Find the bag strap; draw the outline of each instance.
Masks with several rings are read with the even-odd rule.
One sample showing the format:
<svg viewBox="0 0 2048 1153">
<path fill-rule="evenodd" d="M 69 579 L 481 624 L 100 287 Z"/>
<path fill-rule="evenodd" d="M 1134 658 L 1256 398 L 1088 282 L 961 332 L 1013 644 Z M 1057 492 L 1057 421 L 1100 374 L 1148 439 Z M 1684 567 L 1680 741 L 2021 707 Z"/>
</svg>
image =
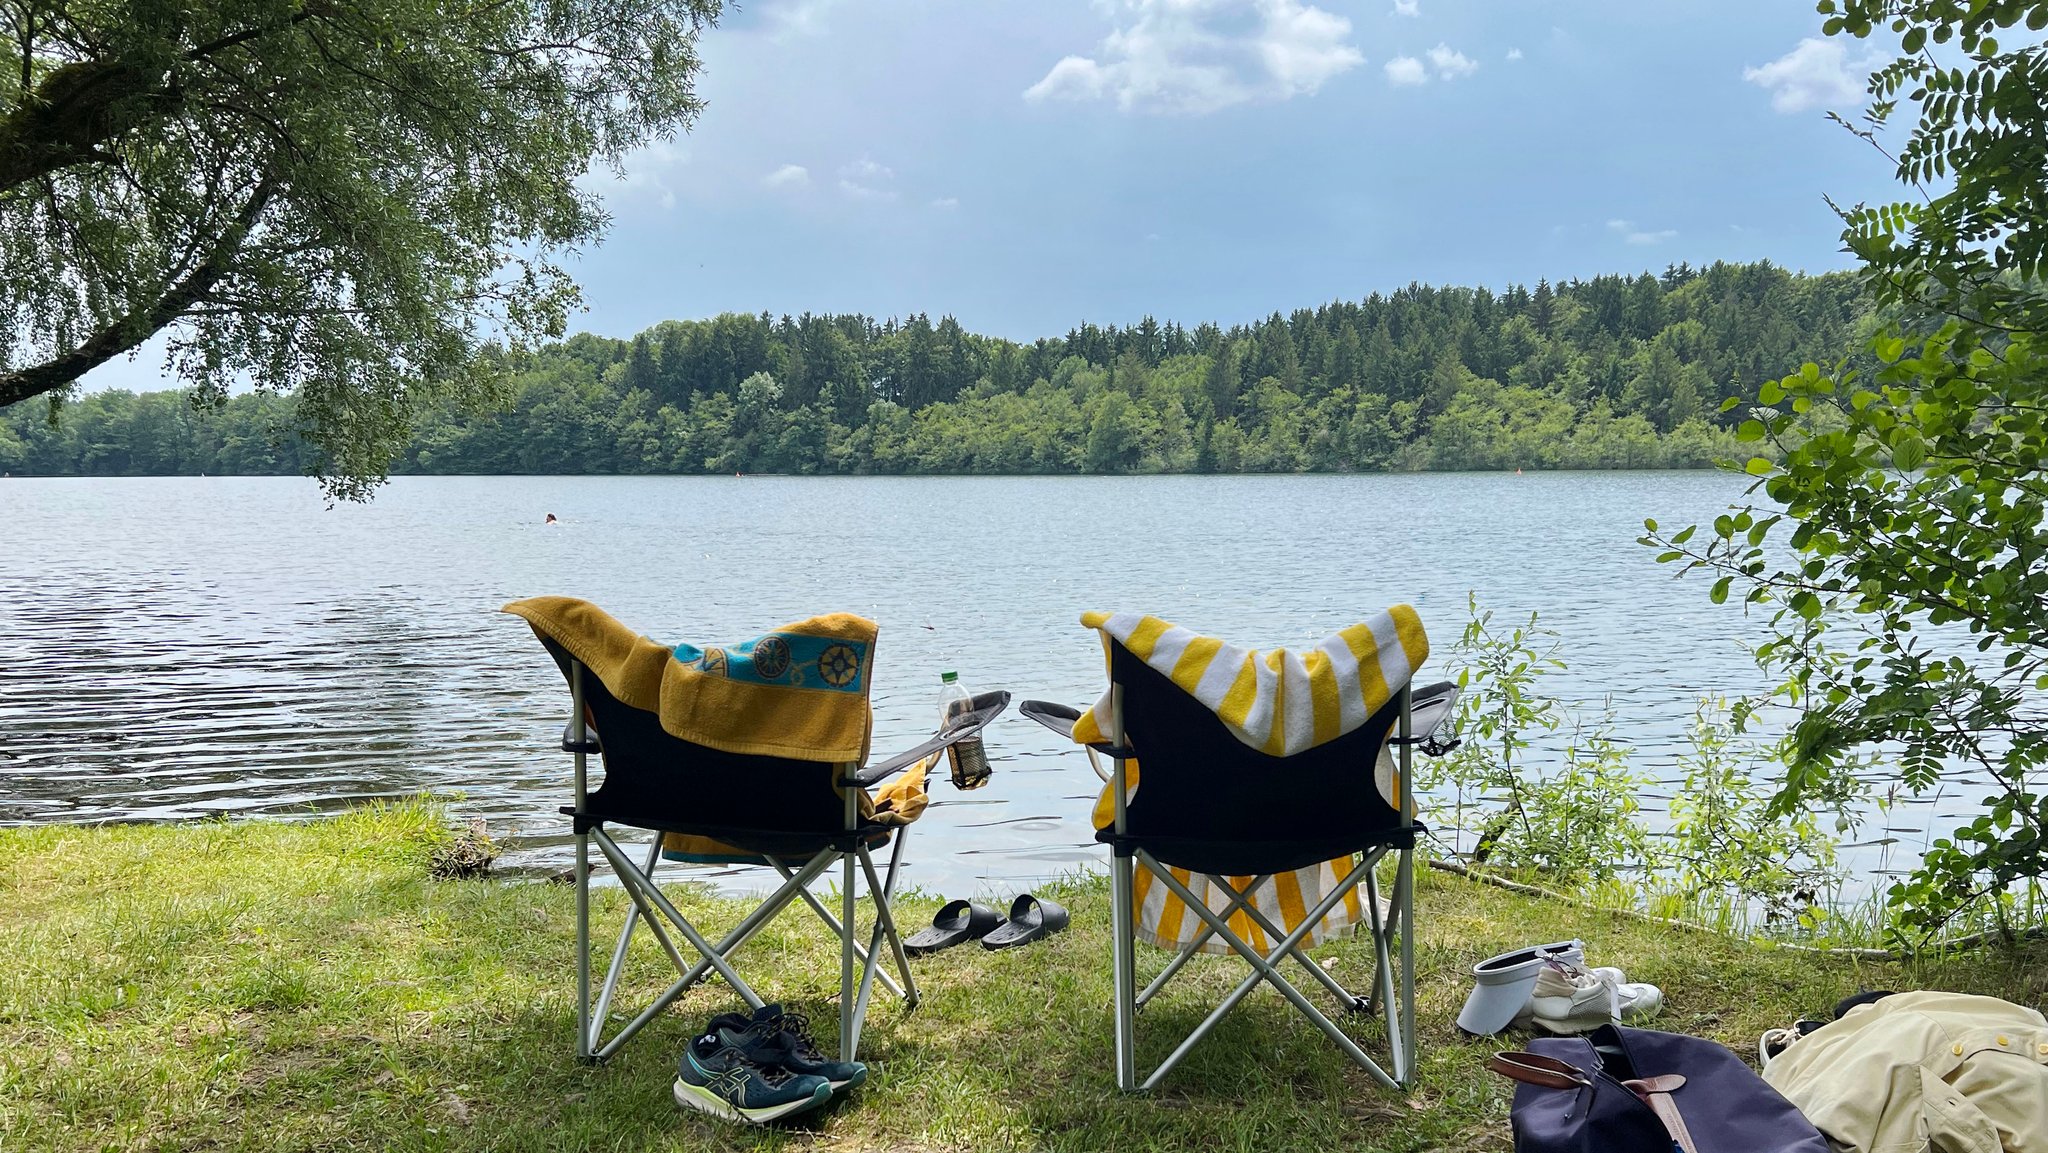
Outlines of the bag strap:
<svg viewBox="0 0 2048 1153">
<path fill-rule="evenodd" d="M 1679 1153 L 1697 1153 L 1697 1148 L 1682 1116 L 1677 1109 L 1671 1094 L 1685 1085 L 1687 1079 L 1681 1075 L 1672 1074 L 1624 1081 L 1624 1085 L 1644 1101 L 1664 1125 Z"/>
<path fill-rule="evenodd" d="M 1591 1084 L 1590 1078 L 1580 1069 L 1566 1062 L 1548 1056 L 1521 1051 L 1496 1052 L 1488 1062 L 1488 1069 L 1516 1081 L 1548 1089 L 1575 1090 Z"/>
</svg>

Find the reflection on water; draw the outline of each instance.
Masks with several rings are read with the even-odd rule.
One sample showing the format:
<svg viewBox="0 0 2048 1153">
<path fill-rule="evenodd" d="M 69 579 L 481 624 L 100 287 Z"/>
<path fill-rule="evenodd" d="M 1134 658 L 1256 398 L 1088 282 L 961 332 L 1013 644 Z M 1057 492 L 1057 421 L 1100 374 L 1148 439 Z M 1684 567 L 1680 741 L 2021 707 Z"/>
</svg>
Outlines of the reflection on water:
<svg viewBox="0 0 2048 1153">
<path fill-rule="evenodd" d="M 662 642 L 730 642 L 820 611 L 853 610 L 881 622 L 874 696 L 879 754 L 914 743 L 936 722 L 939 671 L 956 668 L 968 686 L 1085 705 L 1101 690 L 1100 646 L 1076 621 L 1083 609 L 1141 610 L 1244 643 L 1302 645 L 1397 600 L 1417 605 L 1438 649 L 1423 679 L 1449 676 L 1443 659 L 1462 627 L 1468 589 L 1506 619 L 1536 611 L 1563 636 L 1570 673 L 1554 679 L 1561 694 L 1610 712 L 1641 763 L 1664 780 L 1698 695 L 1753 691 L 1759 678 L 1742 647 L 1758 626 L 1706 601 L 1704 581 L 1677 582 L 1634 542 L 1646 515 L 1672 525 L 1710 518 L 1742 492 L 1742 479 L 1711 473 L 1129 478 L 399 478 L 369 506 L 326 509 L 310 481 L 276 478 L 0 480 L 0 822 L 177 819 L 228 813 L 298 813 L 431 790 L 515 840 L 507 864 L 548 865 L 565 860 L 568 762 L 555 746 L 567 699 L 558 674 L 522 622 L 494 611 L 508 599 L 547 593 L 584 596 Z M 1096 861 L 1087 815 L 1097 784 L 1082 757 L 1013 712 L 988 733 L 994 783 L 967 795 L 940 784 L 908 852 L 908 879 L 933 891 L 1001 893 Z"/>
</svg>

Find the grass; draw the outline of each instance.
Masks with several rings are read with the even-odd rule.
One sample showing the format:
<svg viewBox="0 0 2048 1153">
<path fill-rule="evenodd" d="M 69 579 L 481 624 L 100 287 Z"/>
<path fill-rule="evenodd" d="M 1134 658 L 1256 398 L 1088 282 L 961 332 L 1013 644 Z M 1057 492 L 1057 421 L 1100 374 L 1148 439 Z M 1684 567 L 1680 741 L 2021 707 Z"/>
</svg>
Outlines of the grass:
<svg viewBox="0 0 2048 1153">
<path fill-rule="evenodd" d="M 573 890 L 555 884 L 433 880 L 427 866 L 449 833 L 433 806 L 401 804 L 315 822 L 11 829 L 0 840 L 0 1149 L 811 1149 L 1507 1149 L 1507 1084 L 1482 1069 L 1496 1042 L 1461 1039 L 1452 1027 L 1470 962 L 1511 947 L 1578 934 L 1594 960 L 1664 986 L 1669 1005 L 1659 1024 L 1752 1050 L 1758 1033 L 1865 987 L 1938 986 L 2037 1000 L 2027 974 L 2044 956 L 1992 952 L 1916 970 L 1798 954 L 1549 903 L 1425 871 L 1419 883 L 1420 1083 L 1406 1098 L 1377 1089 L 1271 990 L 1257 991 L 1151 1096 L 1120 1096 L 1111 1076 L 1107 887 L 1089 880 L 1058 890 L 1076 917 L 1070 932 L 1011 954 L 963 947 L 916 962 L 926 1001 L 912 1014 L 879 997 L 862 1048 L 875 1074 L 851 1099 L 782 1127 L 744 1130 L 678 1110 L 668 1095 L 673 1059 L 693 1022 L 740 1005 L 724 985 L 699 986 L 604 1067 L 573 1061 Z M 738 957 L 757 988 L 832 1021 L 837 967 L 822 926 L 788 913 Z M 1140 1059 L 1154 1063 L 1243 971 L 1233 960 L 1203 959 L 1140 1017 Z M 690 916 L 728 926 L 739 908 L 686 885 L 670 891 Z M 1371 976 L 1364 943 L 1347 940 L 1318 951 L 1358 988 Z M 661 956 L 648 942 L 629 984 L 642 997 L 662 985 Z M 624 899 L 611 891 L 597 905 L 615 927 Z M 927 919 L 936 901 L 904 903 L 906 922 Z"/>
</svg>

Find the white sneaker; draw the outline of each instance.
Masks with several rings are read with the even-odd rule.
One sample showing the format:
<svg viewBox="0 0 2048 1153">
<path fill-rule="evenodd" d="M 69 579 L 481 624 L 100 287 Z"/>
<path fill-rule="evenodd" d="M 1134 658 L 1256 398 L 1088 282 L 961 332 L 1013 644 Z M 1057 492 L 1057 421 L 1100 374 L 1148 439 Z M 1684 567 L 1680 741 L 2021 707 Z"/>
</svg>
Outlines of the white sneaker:
<svg viewBox="0 0 2048 1153">
<path fill-rule="evenodd" d="M 1655 985 L 1627 982 L 1621 969 L 1610 967 L 1586 969 L 1556 963 L 1547 965 L 1537 979 L 1526 1011 L 1532 1024 L 1549 1032 L 1564 1034 L 1585 1032 L 1607 1023 L 1638 1020 L 1654 1016 L 1661 1007 L 1663 994 Z"/>
<path fill-rule="evenodd" d="M 1513 1026 L 1526 1029 L 1535 1024 L 1537 997 L 1543 997 L 1554 1003 L 1557 998 L 1571 998 L 1580 988 L 1572 974 L 1579 974 L 1577 981 L 1590 977 L 1618 986 L 1627 980 L 1623 971 L 1615 967 L 1584 968 L 1581 957 L 1550 957 L 1539 972 L 1531 989 L 1529 998 L 1515 1016 Z"/>
</svg>

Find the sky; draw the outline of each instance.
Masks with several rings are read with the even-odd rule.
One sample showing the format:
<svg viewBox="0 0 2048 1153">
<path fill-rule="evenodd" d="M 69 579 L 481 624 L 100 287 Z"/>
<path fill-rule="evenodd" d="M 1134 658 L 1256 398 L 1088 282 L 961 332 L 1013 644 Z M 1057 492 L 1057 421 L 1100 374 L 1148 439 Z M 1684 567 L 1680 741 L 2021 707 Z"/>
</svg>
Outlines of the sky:
<svg viewBox="0 0 2048 1153">
<path fill-rule="evenodd" d="M 1760 257 L 1810 272 L 1848 267 L 1824 194 L 1844 203 L 1891 198 L 1889 165 L 1824 114 L 1859 109 L 1868 59 L 1857 45 L 1822 39 L 1811 3 L 1793 0 L 750 0 L 703 35 L 700 94 L 708 104 L 692 130 L 633 155 L 622 178 L 599 170 L 586 179 L 614 218 L 605 241 L 571 261 L 588 309 L 571 326 L 623 338 L 659 321 L 742 311 L 953 315 L 970 330 L 1022 340 L 1143 317 L 1229 324 L 1419 282 L 1494 286 Z M 154 387 L 160 357 L 100 368 L 87 386 Z"/>
</svg>

